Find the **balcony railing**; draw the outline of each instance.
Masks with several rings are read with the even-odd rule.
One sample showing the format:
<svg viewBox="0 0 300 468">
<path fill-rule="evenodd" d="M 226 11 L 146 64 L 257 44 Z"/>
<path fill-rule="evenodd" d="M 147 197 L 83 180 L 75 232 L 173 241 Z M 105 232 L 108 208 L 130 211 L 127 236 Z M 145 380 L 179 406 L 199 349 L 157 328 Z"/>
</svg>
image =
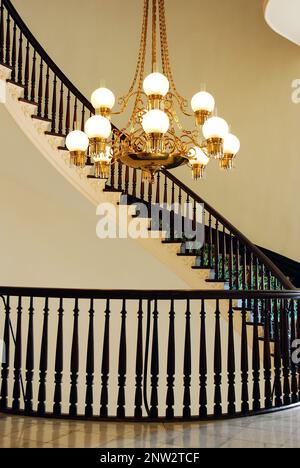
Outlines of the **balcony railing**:
<svg viewBox="0 0 300 468">
<path fill-rule="evenodd" d="M 0 288 L 3 305 L 1 309 L 0 324 L 5 350 L 1 373 L 0 408 L 2 412 L 31 415 L 76 418 L 121 419 L 202 419 L 254 414 L 278 409 L 300 403 L 300 366 L 297 360 L 300 335 L 300 291 L 254 291 L 109 291 Z"/>
</svg>

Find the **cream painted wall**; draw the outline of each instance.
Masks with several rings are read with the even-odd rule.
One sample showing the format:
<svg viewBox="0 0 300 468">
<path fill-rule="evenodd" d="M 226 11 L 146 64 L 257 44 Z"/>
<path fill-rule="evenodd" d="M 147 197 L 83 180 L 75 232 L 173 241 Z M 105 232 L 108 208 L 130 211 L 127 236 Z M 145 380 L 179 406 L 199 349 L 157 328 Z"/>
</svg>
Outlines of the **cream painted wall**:
<svg viewBox="0 0 300 468">
<path fill-rule="evenodd" d="M 0 254 L 1 260 L 0 285 L 17 286 L 128 289 L 170 288 L 175 289 L 188 287 L 170 271 L 139 246 L 137 242 L 129 240 L 99 240 L 96 235 L 96 226 L 97 220 L 95 208 L 54 169 L 33 146 L 16 125 L 4 107 L 0 104 L 0 135 L 1 147 L 0 200 L 1 225 L 0 236 Z"/>
<path fill-rule="evenodd" d="M 299 179 L 300 167 L 299 142 L 300 107 L 291 102 L 291 82 L 300 76 L 300 50 L 294 45 L 275 34 L 264 22 L 261 0 L 166 0 L 171 51 L 178 87 L 188 98 L 197 91 L 201 82 L 206 82 L 209 89 L 217 98 L 219 112 L 231 122 L 233 131 L 241 137 L 242 148 L 236 171 L 229 175 L 221 174 L 213 163 L 209 169 L 207 180 L 196 184 L 191 181 L 189 170 L 178 169 L 179 176 L 212 204 L 254 242 L 300 261 L 300 252 L 298 245 L 300 226 L 300 211 L 299 204 L 300 188 Z M 39 0 L 14 0 L 15 5 L 45 48 L 66 73 L 87 96 L 98 85 L 101 78 L 106 78 L 108 84 L 118 95 L 127 90 L 134 70 L 140 29 L 141 0 L 89 0 L 85 2 L 78 0 L 51 1 Z"/>
</svg>

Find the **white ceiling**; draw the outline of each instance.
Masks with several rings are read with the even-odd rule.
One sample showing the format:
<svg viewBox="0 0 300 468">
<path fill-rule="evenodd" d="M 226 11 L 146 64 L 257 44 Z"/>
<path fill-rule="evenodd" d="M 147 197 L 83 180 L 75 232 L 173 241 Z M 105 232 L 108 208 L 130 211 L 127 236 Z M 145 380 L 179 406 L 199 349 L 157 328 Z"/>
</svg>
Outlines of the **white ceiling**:
<svg viewBox="0 0 300 468">
<path fill-rule="evenodd" d="M 276 32 L 291 41 L 300 46 L 300 0 L 267 0 L 266 3 L 265 14 L 265 18 L 270 27 Z"/>
</svg>

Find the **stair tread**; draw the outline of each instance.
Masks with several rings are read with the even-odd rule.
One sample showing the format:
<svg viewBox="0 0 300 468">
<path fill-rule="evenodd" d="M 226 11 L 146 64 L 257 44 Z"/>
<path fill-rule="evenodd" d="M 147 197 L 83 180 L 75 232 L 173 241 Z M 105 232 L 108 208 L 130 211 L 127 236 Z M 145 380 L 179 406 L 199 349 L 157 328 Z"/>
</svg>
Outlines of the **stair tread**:
<svg viewBox="0 0 300 468">
<path fill-rule="evenodd" d="M 32 119 L 37 120 L 38 120 L 50 123 L 53 122 L 50 119 L 43 117 L 35 115 L 34 116 L 33 114 Z"/>
<path fill-rule="evenodd" d="M 66 135 L 64 134 L 60 134 L 55 132 L 47 131 L 44 133 L 49 136 L 57 137 L 62 138 L 66 138 Z M 49 119 L 44 119 L 47 120 Z M 50 121 L 51 123 L 51 120 Z"/>
<path fill-rule="evenodd" d="M 31 99 L 19 98 L 19 101 L 24 103 L 32 105 L 38 107 L 38 103 L 37 103 L 34 101 L 29 100 Z"/>
<path fill-rule="evenodd" d="M 0 65 L 10 70 L 12 70 L 12 67 L 9 65 L 1 61 L 0 60 Z"/>
<path fill-rule="evenodd" d="M 8 81 L 6 82 L 12 84 L 23 89 L 25 88 L 25 86 L 13 80 L 9 79 L 5 81 Z"/>
</svg>

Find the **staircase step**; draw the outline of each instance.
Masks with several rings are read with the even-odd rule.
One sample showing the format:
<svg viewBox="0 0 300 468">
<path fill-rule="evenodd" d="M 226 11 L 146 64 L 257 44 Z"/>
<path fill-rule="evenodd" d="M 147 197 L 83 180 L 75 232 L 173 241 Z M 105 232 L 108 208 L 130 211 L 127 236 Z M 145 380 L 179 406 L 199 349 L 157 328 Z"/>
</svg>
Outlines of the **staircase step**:
<svg viewBox="0 0 300 468">
<path fill-rule="evenodd" d="M 20 88 L 25 89 L 25 86 L 13 80 L 9 79 L 8 78 L 7 83 L 9 83 Z"/>
<path fill-rule="evenodd" d="M 7 69 L 12 70 L 12 67 L 5 63 L 1 61 L 0 62 L 0 66 L 6 67 Z"/>
<path fill-rule="evenodd" d="M 52 121 L 51 119 L 45 118 L 40 116 L 34 115 L 33 114 L 32 119 L 41 121 L 51 123 Z"/>
<path fill-rule="evenodd" d="M 181 239 L 166 239 L 161 242 L 164 244 L 181 244 L 185 242 Z"/>
<path fill-rule="evenodd" d="M 38 107 L 38 103 L 35 102 L 28 99 L 23 98 L 19 98 L 19 101 L 24 103 L 32 105 Z"/>
<path fill-rule="evenodd" d="M 183 257 L 199 257 L 201 254 L 193 252 L 184 252 L 186 253 L 181 252 L 177 254 L 178 256 Z"/>
<path fill-rule="evenodd" d="M 206 282 L 209 283 L 226 283 L 229 282 L 225 279 L 207 279 Z"/>
<path fill-rule="evenodd" d="M 197 266 L 192 266 L 192 269 L 195 270 L 211 270 L 214 268 L 207 266 L 199 266 L 195 265 Z"/>
<path fill-rule="evenodd" d="M 270 343 L 274 343 L 275 345 L 275 340 L 271 338 L 269 339 Z M 257 338 L 260 339 L 258 340 L 263 342 L 266 340 L 262 337 Z"/>
<path fill-rule="evenodd" d="M 59 138 L 66 138 L 66 135 L 64 134 L 60 134 L 55 132 L 47 131 L 46 130 L 45 135 L 50 136 L 51 136 Z M 52 122 L 52 120 L 49 121 Z"/>
<path fill-rule="evenodd" d="M 253 323 L 255 322 L 246 322 L 246 325 L 249 326 L 253 326 L 253 328 L 255 324 Z M 264 324 L 260 322 L 256 325 L 259 327 L 264 327 Z"/>
</svg>

